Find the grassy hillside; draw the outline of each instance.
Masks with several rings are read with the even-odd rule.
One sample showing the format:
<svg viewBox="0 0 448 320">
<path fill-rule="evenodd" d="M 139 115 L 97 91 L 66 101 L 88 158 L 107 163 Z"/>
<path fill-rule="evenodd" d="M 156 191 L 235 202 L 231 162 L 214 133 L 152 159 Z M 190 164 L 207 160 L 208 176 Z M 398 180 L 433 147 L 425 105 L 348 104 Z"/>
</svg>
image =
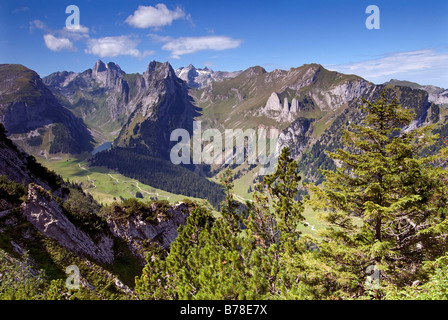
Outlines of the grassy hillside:
<svg viewBox="0 0 448 320">
<path fill-rule="evenodd" d="M 19 64 L 0 64 L 0 74 L 2 74 L 0 81 L 0 90 L 2 93 L 0 96 L 0 104 L 8 104 L 19 100 L 32 105 L 37 99 L 41 97 L 41 92 L 35 89 L 36 84 L 35 84 L 39 77 L 35 72 Z M 14 82 L 7 81 L 14 78 Z"/>
<path fill-rule="evenodd" d="M 48 168 L 54 171 L 69 181 L 81 184 L 84 190 L 95 198 L 99 203 L 105 204 L 109 204 L 117 200 L 131 198 L 136 196 L 139 191 L 144 200 L 149 200 L 153 199 L 166 200 L 175 203 L 184 199 L 199 199 L 171 193 L 139 182 L 135 179 L 131 179 L 104 167 L 88 167 L 85 160 L 89 158 L 89 154 L 85 154 L 78 156 L 63 155 L 63 156 L 50 159 L 38 158 L 38 161 Z"/>
</svg>

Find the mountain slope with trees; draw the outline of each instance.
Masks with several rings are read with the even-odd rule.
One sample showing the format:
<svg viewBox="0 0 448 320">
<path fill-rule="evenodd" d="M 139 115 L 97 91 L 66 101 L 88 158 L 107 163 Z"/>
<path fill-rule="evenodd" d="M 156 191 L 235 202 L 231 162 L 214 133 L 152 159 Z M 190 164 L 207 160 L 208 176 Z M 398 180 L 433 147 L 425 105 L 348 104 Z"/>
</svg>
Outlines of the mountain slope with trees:
<svg viewBox="0 0 448 320">
<path fill-rule="evenodd" d="M 0 299 L 134 299 L 134 277 L 140 274 L 146 252 L 157 246 L 165 247 L 177 237 L 177 226 L 184 224 L 193 203 L 174 205 L 160 201 L 144 203 L 134 199 L 104 207 L 99 204 L 77 184 L 64 181 L 61 177 L 39 164 L 34 157 L 20 151 L 7 136 L 4 127 L 0 125 Z M 71 266 L 77 267 L 80 274 L 80 289 L 73 290 L 66 287 L 66 279 L 70 276 L 65 269 Z M 128 224 L 132 220 L 135 224 Z"/>
<path fill-rule="evenodd" d="M 406 130 L 401 129 L 414 119 L 415 114 L 399 105 L 396 100 L 388 101 L 384 92 L 377 102 L 366 102 L 362 109 L 367 114 L 361 124 L 352 126 L 352 131 L 344 131 L 344 145 L 352 147 L 351 151 L 339 149 L 330 156 L 341 161 L 337 171 L 323 171 L 326 181 L 322 186 L 308 185 L 313 192 L 310 202 L 329 224 L 318 239 L 306 236 L 297 231 L 297 226 L 303 222 L 303 205 L 293 198 L 298 190 L 299 175 L 297 162 L 291 158 L 288 148 L 282 149 L 277 172 L 264 178 L 245 214 L 237 213 L 231 191 L 233 186 L 227 175 L 222 178 L 227 196 L 221 211 L 222 217 L 215 220 L 205 210 L 197 210 L 192 213 L 168 252 L 157 251 L 149 255 L 142 276 L 136 279 L 136 291 L 140 298 L 153 299 L 396 299 L 404 298 L 446 299 L 446 281 L 442 280 L 446 268 L 448 232 L 446 214 L 447 148 L 442 149 L 436 156 L 424 156 L 420 152 L 435 142 L 428 126 Z"/>
<path fill-rule="evenodd" d="M 12 299 L 235 299 L 446 299 L 446 269 L 448 230 L 446 211 L 448 149 L 444 147 L 434 154 L 424 152 L 439 138 L 431 132 L 432 126 L 409 126 L 417 117 L 410 108 L 404 108 L 384 91 L 376 101 L 364 100 L 361 108 L 364 116 L 359 124 L 353 124 L 343 132 L 343 142 L 340 148 L 328 155 L 337 162 L 337 170 L 323 171 L 324 181 L 321 185 L 305 184 L 311 191 L 311 197 L 298 201 L 301 178 L 299 165 L 286 146 L 280 154 L 277 170 L 263 179 L 256 187 L 253 200 L 242 210 L 233 196 L 232 173 L 228 171 L 220 177 L 225 193 L 219 216 L 214 215 L 209 207 L 189 201 L 179 213 L 170 204 L 160 202 L 144 203 L 134 198 L 102 208 L 76 185 L 67 183 L 35 162 L 16 148 L 0 126 L 0 144 L 2 160 L 0 186 L 1 268 L 7 271 L 0 284 L 0 298 Z M 301 232 L 300 228 L 307 225 L 304 216 L 304 205 L 312 205 L 327 225 L 317 238 Z M 66 290 L 64 283 L 64 267 L 70 264 L 79 265 L 82 276 L 82 291 Z M 58 222 L 43 227 L 42 222 L 33 222 L 33 212 L 44 218 L 47 214 L 59 215 Z M 182 221 L 169 234 L 164 224 L 180 217 Z M 70 248 L 70 242 L 84 237 L 83 245 Z M 98 250 L 90 251 L 86 245 L 90 240 Z M 7 286 L 16 275 L 21 280 L 12 286 Z M 26 268 L 20 267 L 26 257 Z M 158 232 L 152 233 L 157 226 L 161 226 Z M 72 224 L 75 229 L 63 229 Z"/>
</svg>

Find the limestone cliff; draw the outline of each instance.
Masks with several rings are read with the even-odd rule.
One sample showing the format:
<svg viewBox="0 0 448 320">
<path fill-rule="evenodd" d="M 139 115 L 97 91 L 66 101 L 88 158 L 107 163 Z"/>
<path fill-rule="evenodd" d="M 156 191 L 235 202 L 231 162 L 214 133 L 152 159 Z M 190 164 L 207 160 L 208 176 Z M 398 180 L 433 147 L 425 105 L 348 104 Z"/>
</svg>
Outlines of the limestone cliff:
<svg viewBox="0 0 448 320">
<path fill-rule="evenodd" d="M 107 216 L 107 223 L 113 235 L 119 238 L 124 239 L 129 246 L 133 254 L 138 257 L 142 265 L 145 263 L 146 254 L 145 247 L 150 242 L 155 242 L 164 249 L 169 248 L 170 244 L 175 240 L 178 234 L 177 228 L 182 225 L 186 225 L 186 220 L 191 209 L 184 203 L 182 202 L 169 207 L 164 214 L 158 214 L 155 222 L 148 222 L 140 215 L 133 214 L 124 220 L 116 219 L 111 216 Z M 152 205 L 152 210 L 157 211 L 156 203 Z"/>
<path fill-rule="evenodd" d="M 114 259 L 113 244 L 112 238 L 105 232 L 101 234 L 97 234 L 95 241 L 84 232 L 75 226 L 67 217 L 60 206 L 52 195 L 48 191 L 37 185 L 29 183 L 27 200 L 21 205 L 22 213 L 31 224 L 44 235 L 57 241 L 60 245 L 73 252 L 79 255 L 87 257 L 102 263 L 112 263 Z"/>
</svg>

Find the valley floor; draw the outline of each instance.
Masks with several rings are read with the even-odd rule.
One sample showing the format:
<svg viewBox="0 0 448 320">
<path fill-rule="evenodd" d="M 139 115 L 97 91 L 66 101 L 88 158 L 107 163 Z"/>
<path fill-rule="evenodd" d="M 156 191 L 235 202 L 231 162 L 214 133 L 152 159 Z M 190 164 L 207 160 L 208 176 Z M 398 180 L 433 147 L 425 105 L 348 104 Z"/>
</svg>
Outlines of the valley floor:
<svg viewBox="0 0 448 320">
<path fill-rule="evenodd" d="M 86 161 L 90 157 L 86 154 L 77 156 L 69 155 L 54 157 L 49 159 L 43 158 L 38 158 L 39 162 L 63 177 L 64 179 L 81 184 L 85 192 L 89 193 L 100 203 L 104 205 L 110 204 L 121 199 L 135 198 L 138 191 L 143 198 L 143 200 L 148 201 L 154 199 L 163 200 L 167 200 L 171 203 L 175 203 L 187 199 L 199 201 L 204 200 L 171 193 L 142 183 L 136 180 L 127 177 L 103 167 L 88 167 Z M 251 179 L 252 175 L 250 173 L 241 176 L 233 182 L 235 186 L 233 195 L 235 199 L 243 203 L 247 201 L 252 201 L 252 193 L 247 190 L 252 183 Z M 318 236 L 318 231 L 326 226 L 317 217 L 312 208 L 305 206 L 304 215 L 306 219 L 305 225 L 300 225 L 300 231 L 308 235 Z M 212 181 L 219 182 L 217 178 L 211 178 Z M 220 215 L 216 211 L 215 214 Z"/>
<path fill-rule="evenodd" d="M 191 199 L 195 199 L 190 197 L 175 194 L 143 184 L 135 179 L 130 179 L 122 175 L 103 167 L 88 167 L 86 161 L 87 155 L 73 156 L 66 155 L 50 159 L 38 158 L 39 162 L 63 177 L 64 179 L 81 184 L 85 192 L 89 193 L 100 203 L 106 205 L 121 199 L 134 198 L 138 194 L 145 200 L 157 199 L 160 200 L 167 200 L 173 203 L 180 201 L 186 198 Z"/>
</svg>

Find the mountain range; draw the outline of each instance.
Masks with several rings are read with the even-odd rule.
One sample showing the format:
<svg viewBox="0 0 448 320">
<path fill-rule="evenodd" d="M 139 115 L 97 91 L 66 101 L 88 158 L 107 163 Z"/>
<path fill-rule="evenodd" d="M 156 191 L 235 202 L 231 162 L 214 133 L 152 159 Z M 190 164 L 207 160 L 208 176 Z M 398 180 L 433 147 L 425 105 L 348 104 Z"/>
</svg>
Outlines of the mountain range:
<svg viewBox="0 0 448 320">
<path fill-rule="evenodd" d="M 113 147 L 109 150 L 97 153 L 90 160 L 91 165 L 103 166 L 167 191 L 204 198 L 216 204 L 222 196 L 218 185 L 208 180 L 225 167 L 221 165 L 195 165 L 175 166 L 170 161 L 170 151 L 177 142 L 170 139 L 172 130 L 182 128 L 192 135 L 193 121 L 201 121 L 203 130 L 210 128 L 222 131 L 229 129 L 278 129 L 280 134 L 276 152 L 285 146 L 290 147 L 293 157 L 300 160 L 300 168 L 306 179 L 317 181 L 321 179 L 318 169 L 334 168 L 335 164 L 327 157 L 325 151 L 331 151 L 340 146 L 341 129 L 362 120 L 362 114 L 359 107 L 363 99 L 374 100 L 385 89 L 389 98 L 397 98 L 401 104 L 414 110 L 416 117 L 414 125 L 433 124 L 442 134 L 447 130 L 444 117 L 448 99 L 448 90 L 432 86 L 394 80 L 381 84 L 374 84 L 356 75 L 348 75 L 328 70 L 318 64 L 307 64 L 297 68 L 267 72 L 264 68 L 257 66 L 242 71 L 230 72 L 214 71 L 208 68 L 198 69 L 191 65 L 174 70 L 169 63 L 151 62 L 143 73 L 127 74 L 115 63 L 98 60 L 92 68 L 80 73 L 64 71 L 53 73 L 41 79 L 35 72 L 20 65 L 0 65 L 0 119 L 8 131 L 11 139 L 24 150 L 34 155 L 47 157 L 63 153 L 78 154 L 92 151 L 93 147 L 108 143 Z M 256 168 L 233 165 L 239 175 L 249 175 L 254 182 L 257 178 Z"/>
<path fill-rule="evenodd" d="M 360 107 L 364 100 L 375 101 L 383 91 L 389 99 L 397 98 L 401 104 L 415 113 L 415 119 L 411 126 L 434 125 L 433 131 L 442 137 L 448 135 L 448 89 L 393 79 L 383 84 L 374 84 L 358 76 L 330 71 L 318 64 L 309 64 L 287 70 L 268 71 L 258 66 L 235 72 L 222 72 L 190 66 L 174 70 L 169 63 L 151 62 L 142 74 L 126 74 L 117 64 L 98 60 L 92 68 L 80 73 L 61 71 L 42 78 L 35 72 L 21 65 L 0 65 L 0 254 L 10 270 L 24 269 L 21 257 L 27 256 L 26 266 L 35 274 L 43 269 L 47 280 L 64 278 L 66 267 L 74 264 L 82 270 L 80 299 L 133 299 L 134 278 L 141 273 L 146 254 L 156 246 L 167 249 L 177 236 L 178 227 L 186 224 L 186 218 L 197 204 L 187 200 L 175 203 L 167 201 L 140 202 L 132 197 L 103 206 L 86 191 L 86 185 L 73 182 L 41 165 L 43 159 L 55 160 L 58 165 L 75 166 L 79 175 L 86 175 L 95 189 L 95 181 L 88 176 L 87 166 L 105 168 L 103 172 L 118 182 L 109 172 L 120 173 L 127 178 L 177 194 L 205 199 L 217 209 L 224 196 L 223 189 L 214 181 L 224 168 L 231 167 L 233 173 L 236 200 L 247 199 L 260 177 L 257 166 L 248 163 L 174 165 L 170 160 L 170 149 L 177 143 L 169 137 L 173 130 L 181 128 L 193 135 L 193 121 L 201 121 L 202 129 L 217 129 L 222 132 L 228 129 L 278 129 L 279 134 L 276 152 L 285 146 L 289 147 L 305 180 L 320 183 L 323 178 L 318 169 L 334 170 L 338 165 L 326 153 L 342 147 L 342 130 L 361 122 L 364 116 Z M 434 152 L 445 142 L 441 139 L 429 152 Z"/>
</svg>

